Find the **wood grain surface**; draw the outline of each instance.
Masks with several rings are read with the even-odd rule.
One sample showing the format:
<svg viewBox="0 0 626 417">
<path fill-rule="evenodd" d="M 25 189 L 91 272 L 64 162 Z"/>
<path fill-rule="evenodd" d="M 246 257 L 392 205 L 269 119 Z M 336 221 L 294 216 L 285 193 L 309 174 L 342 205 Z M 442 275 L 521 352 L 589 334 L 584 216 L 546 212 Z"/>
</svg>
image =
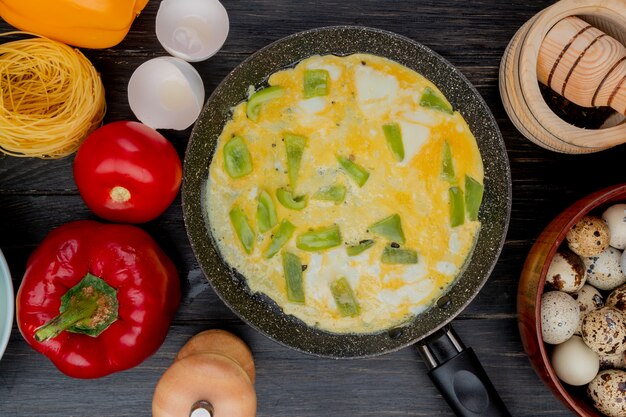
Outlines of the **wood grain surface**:
<svg viewBox="0 0 626 417">
<path fill-rule="evenodd" d="M 455 328 L 466 344 L 473 347 L 514 416 L 567 416 L 572 415 L 549 393 L 531 368 L 518 336 L 515 302 L 519 274 L 525 258 L 535 238 L 554 216 L 575 200 L 595 190 L 626 180 L 623 163 L 626 153 L 624 146 L 588 156 L 554 154 L 527 141 L 516 131 L 503 110 L 497 87 L 499 61 L 510 38 L 525 21 L 552 2 L 547 0 L 445 0 L 419 1 L 397 0 L 223 0 L 231 21 L 231 32 L 223 49 L 212 59 L 195 65 L 204 79 L 207 94 L 242 60 L 264 45 L 295 32 L 316 27 L 341 24 L 365 25 L 394 31 L 429 46 L 457 66 L 479 90 L 491 108 L 505 137 L 513 175 L 513 213 L 504 251 L 489 282 L 473 302 L 455 321 Z M 15 326 L 8 348 L 0 363 L 0 417 L 149 416 L 152 393 L 158 379 L 185 341 L 203 329 L 220 327 L 235 332 L 251 345 L 259 374 L 256 383 L 260 417 L 351 416 L 446 416 L 453 415 L 432 385 L 416 352 L 410 348 L 372 359 L 335 361 L 304 355 L 274 343 L 242 323 L 213 293 L 196 263 L 185 232 L 179 198 L 165 214 L 144 226 L 178 265 L 184 298 L 166 341 L 157 353 L 134 369 L 93 381 L 72 380 L 58 372 L 50 362 L 27 346 Z M 28 255 L 51 229 L 72 220 L 94 218 L 80 199 L 72 175 L 72 158 L 50 161 L 0 157 L 0 246 L 9 262 L 16 288 L 20 283 Z M 154 36 L 154 21 L 159 1 L 152 0 L 123 43 L 112 49 L 85 51 L 103 76 L 108 102 L 107 122 L 134 118 L 127 104 L 126 87 L 132 71 L 148 58 L 166 55 Z M 190 130 L 162 132 L 174 143 L 182 158 Z M 0 22 L 2 32 L 11 29 L 6 23 Z"/>
</svg>

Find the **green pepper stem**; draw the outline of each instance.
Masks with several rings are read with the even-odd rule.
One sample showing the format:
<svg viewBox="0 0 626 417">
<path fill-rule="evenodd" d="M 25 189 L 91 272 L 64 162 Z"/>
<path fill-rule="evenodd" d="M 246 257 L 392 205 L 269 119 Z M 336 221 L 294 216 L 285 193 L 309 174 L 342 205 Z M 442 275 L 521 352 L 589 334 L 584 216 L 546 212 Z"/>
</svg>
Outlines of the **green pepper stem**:
<svg viewBox="0 0 626 417">
<path fill-rule="evenodd" d="M 69 328 L 78 322 L 93 316 L 98 307 L 97 297 L 92 297 L 79 300 L 72 304 L 72 306 L 54 318 L 46 323 L 37 330 L 34 337 L 39 342 L 44 342 L 57 336 L 63 331 Z"/>
<path fill-rule="evenodd" d="M 80 282 L 69 290 L 61 299 L 60 314 L 38 328 L 34 335 L 35 340 L 42 342 L 54 338 L 64 331 L 86 334 L 95 338 L 118 318 L 118 302 L 115 290 L 100 278 L 88 273 Z"/>
</svg>

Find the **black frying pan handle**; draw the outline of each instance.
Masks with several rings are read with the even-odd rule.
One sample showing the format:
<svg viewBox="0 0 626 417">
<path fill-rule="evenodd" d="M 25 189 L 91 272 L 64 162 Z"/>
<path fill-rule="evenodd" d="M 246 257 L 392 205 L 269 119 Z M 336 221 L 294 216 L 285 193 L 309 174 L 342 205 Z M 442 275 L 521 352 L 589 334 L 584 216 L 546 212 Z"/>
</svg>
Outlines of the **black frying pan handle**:
<svg viewBox="0 0 626 417">
<path fill-rule="evenodd" d="M 434 384 L 457 416 L 462 417 L 510 417 L 511 415 L 491 382 L 474 351 L 470 348 L 466 348 L 454 331 L 451 326 L 446 326 L 417 344 L 417 349 L 429 368 L 429 375 Z"/>
</svg>

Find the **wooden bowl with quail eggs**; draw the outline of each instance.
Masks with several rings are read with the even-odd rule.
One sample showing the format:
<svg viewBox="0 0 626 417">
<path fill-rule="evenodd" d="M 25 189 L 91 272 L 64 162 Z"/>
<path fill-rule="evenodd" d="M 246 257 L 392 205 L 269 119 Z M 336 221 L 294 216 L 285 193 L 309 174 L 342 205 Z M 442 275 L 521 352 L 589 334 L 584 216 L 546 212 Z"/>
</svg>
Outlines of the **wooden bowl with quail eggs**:
<svg viewBox="0 0 626 417">
<path fill-rule="evenodd" d="M 520 279 L 517 308 L 520 332 L 524 347 L 536 372 L 559 399 L 579 416 L 626 416 L 626 273 L 626 184 L 621 184 L 600 191 L 583 198 L 565 210 L 546 227 L 532 248 L 526 260 Z"/>
</svg>

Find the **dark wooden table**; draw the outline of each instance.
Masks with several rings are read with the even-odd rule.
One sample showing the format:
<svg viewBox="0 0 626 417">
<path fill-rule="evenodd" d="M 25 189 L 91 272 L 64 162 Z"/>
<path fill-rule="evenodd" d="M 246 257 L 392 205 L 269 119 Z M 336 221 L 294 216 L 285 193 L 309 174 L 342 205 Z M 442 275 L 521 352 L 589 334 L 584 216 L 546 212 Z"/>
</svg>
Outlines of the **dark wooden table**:
<svg viewBox="0 0 626 417">
<path fill-rule="evenodd" d="M 531 368 L 518 336 L 515 302 L 519 272 L 532 243 L 548 221 L 575 200 L 602 187 L 624 181 L 626 148 L 622 147 L 594 155 L 573 156 L 550 153 L 523 139 L 506 116 L 498 92 L 498 68 L 504 48 L 517 29 L 552 0 L 446 0 L 420 1 L 398 0 L 223 0 L 230 16 L 231 32 L 223 49 L 212 59 L 194 65 L 202 75 L 208 95 L 233 67 L 259 48 L 275 40 L 298 31 L 322 26 L 343 24 L 371 26 L 397 32 L 429 46 L 457 66 L 479 90 L 491 108 L 505 137 L 513 175 L 513 210 L 506 244 L 494 273 L 474 302 L 455 320 L 455 327 L 466 343 L 474 348 L 514 416 L 564 416 L 571 415 L 546 389 Z M 274 343 L 243 324 L 212 292 L 196 262 L 185 232 L 179 199 L 158 219 L 144 226 L 178 264 L 183 290 L 182 304 L 164 344 L 156 354 L 134 369 L 96 380 L 85 381 L 66 378 L 45 358 L 28 347 L 14 326 L 9 346 L 0 363 L 0 416 L 150 416 L 152 392 L 158 379 L 187 338 L 206 328 L 226 328 L 242 336 L 254 350 L 257 372 L 258 416 L 419 416 L 452 415 L 429 380 L 414 348 L 371 359 L 335 361 L 304 355 Z M 73 157 L 49 161 L 0 156 L 0 246 L 9 262 L 16 289 L 20 283 L 27 257 L 52 228 L 73 220 L 95 218 L 79 197 L 72 175 Z M 127 102 L 126 89 L 131 72 L 145 60 L 166 54 L 157 41 L 153 28 L 159 1 L 152 0 L 123 43 L 112 49 L 85 51 L 103 76 L 109 106 L 106 122 L 133 118 Z M 189 132 L 164 131 L 183 156 Z M 6 23 L 0 22 L 2 32 L 11 29 Z"/>
</svg>

